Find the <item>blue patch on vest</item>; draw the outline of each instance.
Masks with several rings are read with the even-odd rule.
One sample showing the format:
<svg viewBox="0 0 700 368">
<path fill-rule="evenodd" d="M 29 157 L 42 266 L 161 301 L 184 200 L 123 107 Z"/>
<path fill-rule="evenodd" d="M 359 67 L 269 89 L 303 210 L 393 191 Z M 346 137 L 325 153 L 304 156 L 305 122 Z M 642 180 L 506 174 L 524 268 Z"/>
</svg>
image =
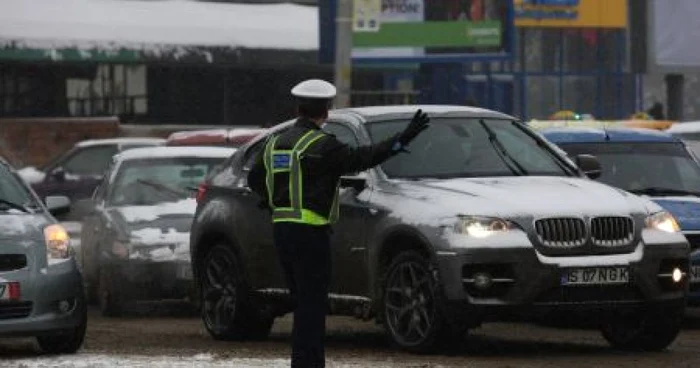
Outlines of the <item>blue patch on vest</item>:
<svg viewBox="0 0 700 368">
<path fill-rule="evenodd" d="M 289 169 L 290 167 L 291 158 L 290 154 L 286 153 L 276 153 L 278 154 L 273 154 L 273 168 L 276 169 Z"/>
</svg>

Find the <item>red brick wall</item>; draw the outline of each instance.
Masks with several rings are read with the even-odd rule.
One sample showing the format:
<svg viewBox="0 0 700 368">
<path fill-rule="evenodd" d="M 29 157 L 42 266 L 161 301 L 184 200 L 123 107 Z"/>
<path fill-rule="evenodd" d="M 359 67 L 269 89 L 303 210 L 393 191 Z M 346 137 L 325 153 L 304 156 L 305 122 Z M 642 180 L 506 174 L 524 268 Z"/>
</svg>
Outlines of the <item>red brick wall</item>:
<svg viewBox="0 0 700 368">
<path fill-rule="evenodd" d="M 6 118 L 0 119 L 0 154 L 13 165 L 18 168 L 25 166 L 41 166 L 61 153 L 71 148 L 76 142 L 88 139 L 113 138 L 120 135 L 119 120 L 115 117 L 102 117 L 98 118 Z"/>
</svg>

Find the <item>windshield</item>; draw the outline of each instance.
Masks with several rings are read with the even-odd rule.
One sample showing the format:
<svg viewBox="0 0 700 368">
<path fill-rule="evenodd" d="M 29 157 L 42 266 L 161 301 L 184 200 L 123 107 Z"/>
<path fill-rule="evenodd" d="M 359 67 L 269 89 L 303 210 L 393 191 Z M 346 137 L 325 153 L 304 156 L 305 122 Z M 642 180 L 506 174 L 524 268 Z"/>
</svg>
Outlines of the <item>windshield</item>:
<svg viewBox="0 0 700 368">
<path fill-rule="evenodd" d="M 193 188 L 197 187 L 205 178 L 208 173 L 217 165 L 223 162 L 225 158 L 183 157 L 169 158 L 130 160 L 124 162 L 119 169 L 111 189 L 110 200 L 111 205 L 152 205 L 164 202 L 173 202 L 191 197 Z"/>
<path fill-rule="evenodd" d="M 15 176 L 11 172 L 6 165 L 0 163 L 0 212 L 4 212 L 11 209 L 17 210 L 23 207 L 31 207 L 36 206 L 35 200 L 25 185 Z"/>
<path fill-rule="evenodd" d="M 460 118 L 431 118 L 431 126 L 407 147 L 410 152 L 396 155 L 381 166 L 385 173 L 392 178 L 443 178 L 466 177 L 511 176 L 530 175 L 555 176 L 573 175 L 565 166 L 562 160 L 544 148 L 518 124 L 512 121 L 504 120 Z M 368 124 L 368 129 L 373 141 L 378 142 L 402 131 L 409 124 L 408 119 Z"/>
<path fill-rule="evenodd" d="M 560 144 L 560 147 L 573 156 L 580 154 L 591 154 L 597 156 L 602 166 L 602 174 L 598 180 L 607 184 L 629 191 L 641 194 L 658 195 L 665 195 L 692 194 L 700 192 L 700 168 L 681 143 L 580 143 L 578 144 Z"/>
</svg>

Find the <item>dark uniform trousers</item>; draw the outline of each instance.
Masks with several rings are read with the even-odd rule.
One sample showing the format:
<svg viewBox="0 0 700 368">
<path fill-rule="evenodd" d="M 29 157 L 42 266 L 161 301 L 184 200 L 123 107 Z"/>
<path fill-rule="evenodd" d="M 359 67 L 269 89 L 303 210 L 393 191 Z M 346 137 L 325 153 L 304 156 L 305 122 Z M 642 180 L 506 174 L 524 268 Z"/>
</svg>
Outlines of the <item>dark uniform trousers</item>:
<svg viewBox="0 0 700 368">
<path fill-rule="evenodd" d="M 274 239 L 290 292 L 296 303 L 296 308 L 294 312 L 294 319 L 291 368 L 325 367 L 324 341 L 325 329 L 325 322 L 328 306 L 328 295 L 331 270 L 330 226 L 317 226 L 287 222 L 274 223 Z"/>
</svg>

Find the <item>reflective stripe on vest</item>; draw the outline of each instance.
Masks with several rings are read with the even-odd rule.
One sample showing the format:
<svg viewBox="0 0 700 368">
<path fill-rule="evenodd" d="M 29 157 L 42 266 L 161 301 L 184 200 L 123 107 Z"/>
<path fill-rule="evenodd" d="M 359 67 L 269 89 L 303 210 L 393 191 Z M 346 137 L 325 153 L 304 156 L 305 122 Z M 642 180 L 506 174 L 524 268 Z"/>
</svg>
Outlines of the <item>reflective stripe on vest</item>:
<svg viewBox="0 0 700 368">
<path fill-rule="evenodd" d="M 266 173 L 266 183 L 268 191 L 268 199 L 270 206 L 273 210 L 273 222 L 293 222 L 314 225 L 324 225 L 335 222 L 338 218 L 337 189 L 329 219 L 309 210 L 303 208 L 303 178 L 300 160 L 304 152 L 314 143 L 324 136 L 324 132 L 313 130 L 303 135 L 297 142 L 291 150 L 276 150 L 275 145 L 278 137 L 273 138 L 266 144 L 264 158 Z M 290 207 L 275 207 L 273 198 L 275 173 L 289 172 L 289 181 Z"/>
</svg>

